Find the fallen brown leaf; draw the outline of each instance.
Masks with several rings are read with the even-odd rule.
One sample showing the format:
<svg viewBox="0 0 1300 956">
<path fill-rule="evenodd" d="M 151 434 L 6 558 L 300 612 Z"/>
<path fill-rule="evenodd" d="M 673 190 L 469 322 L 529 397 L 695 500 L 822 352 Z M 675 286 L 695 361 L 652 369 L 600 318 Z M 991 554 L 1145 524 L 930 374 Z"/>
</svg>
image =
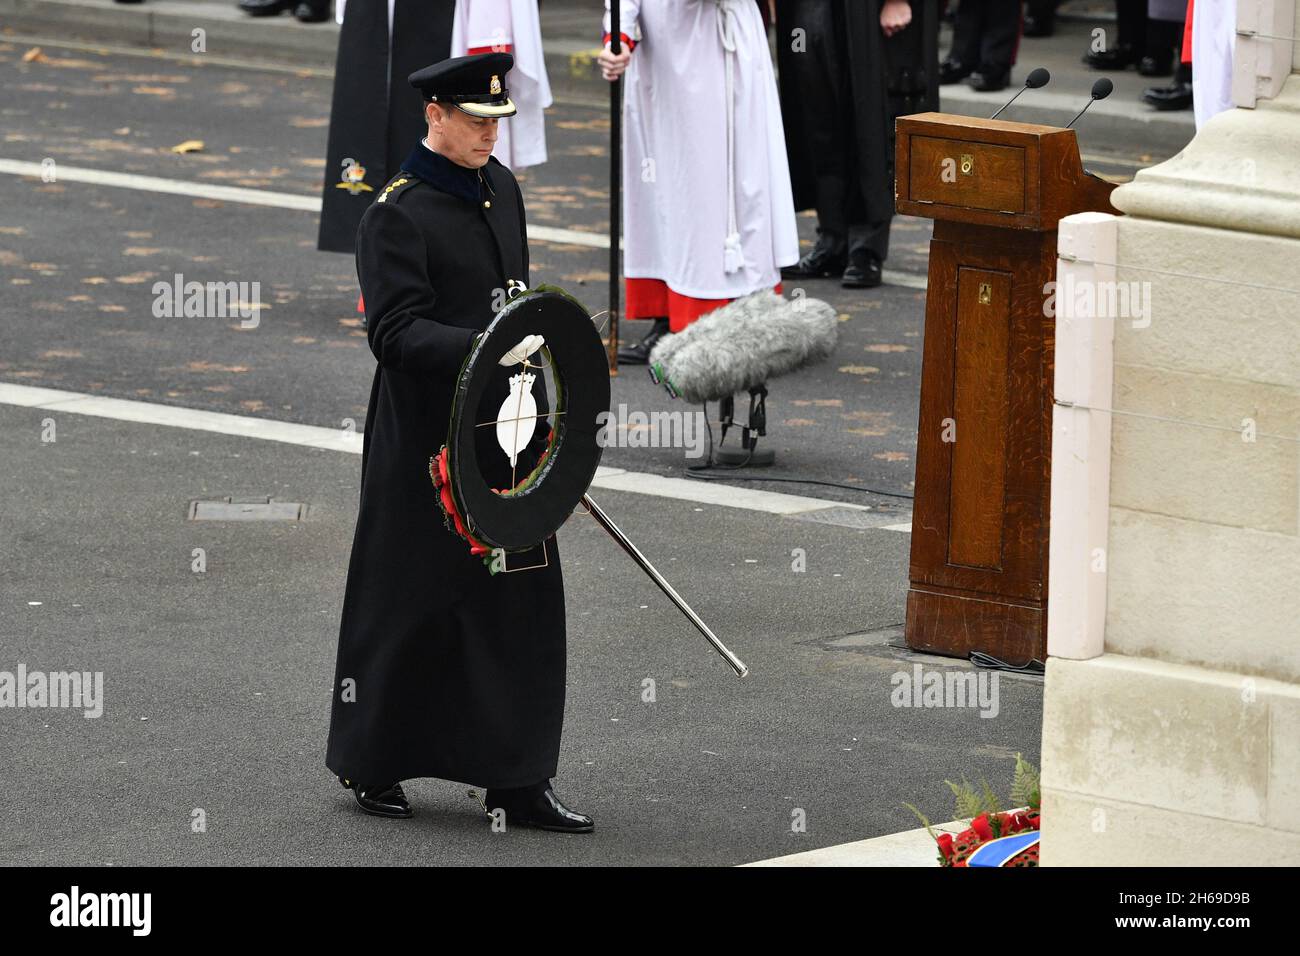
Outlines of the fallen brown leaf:
<svg viewBox="0 0 1300 956">
<path fill-rule="evenodd" d="M 227 366 L 205 361 L 195 361 L 187 364 L 186 368 L 190 371 L 201 372 L 207 372 L 211 371 L 220 372 L 243 373 L 249 370 L 247 366 Z"/>
</svg>

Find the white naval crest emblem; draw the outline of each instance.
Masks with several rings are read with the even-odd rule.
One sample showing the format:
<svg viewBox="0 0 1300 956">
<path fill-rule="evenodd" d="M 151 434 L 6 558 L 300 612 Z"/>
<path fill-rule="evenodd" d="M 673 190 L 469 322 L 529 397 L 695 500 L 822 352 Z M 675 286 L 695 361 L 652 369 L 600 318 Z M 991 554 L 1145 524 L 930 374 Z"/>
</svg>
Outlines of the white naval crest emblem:
<svg viewBox="0 0 1300 956">
<path fill-rule="evenodd" d="M 535 431 L 537 408 L 531 389 L 536 377 L 534 373 L 523 371 L 510 378 L 511 390 L 502 403 L 497 415 L 496 430 L 498 443 L 514 468 L 518 453 L 527 446 Z"/>
</svg>

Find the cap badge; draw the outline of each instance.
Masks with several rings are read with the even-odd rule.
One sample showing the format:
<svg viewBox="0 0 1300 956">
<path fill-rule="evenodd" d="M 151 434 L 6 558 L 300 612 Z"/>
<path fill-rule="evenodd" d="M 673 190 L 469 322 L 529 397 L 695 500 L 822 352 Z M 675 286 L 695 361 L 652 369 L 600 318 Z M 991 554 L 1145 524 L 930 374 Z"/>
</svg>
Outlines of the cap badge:
<svg viewBox="0 0 1300 956">
<path fill-rule="evenodd" d="M 490 83 L 490 93 L 493 95 L 499 95 L 502 91 L 502 86 L 499 75 L 492 75 Z"/>
</svg>

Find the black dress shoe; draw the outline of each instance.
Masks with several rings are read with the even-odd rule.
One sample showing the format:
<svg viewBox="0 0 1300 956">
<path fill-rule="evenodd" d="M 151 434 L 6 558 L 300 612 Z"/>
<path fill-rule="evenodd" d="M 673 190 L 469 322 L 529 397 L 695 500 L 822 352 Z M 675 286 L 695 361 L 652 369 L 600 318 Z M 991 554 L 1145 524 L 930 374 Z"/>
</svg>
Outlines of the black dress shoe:
<svg viewBox="0 0 1300 956">
<path fill-rule="evenodd" d="M 292 8 L 297 0 L 239 0 L 238 5 L 239 9 L 248 14 L 255 17 L 268 16 L 274 16 Z"/>
<path fill-rule="evenodd" d="M 782 279 L 798 279 L 832 277 L 841 274 L 846 264 L 846 255 L 842 252 L 835 252 L 828 248 L 819 245 L 801 258 L 797 264 L 781 268 Z"/>
<path fill-rule="evenodd" d="M 1142 76 L 1151 77 L 1161 77 L 1171 75 L 1174 69 L 1173 57 L 1172 52 L 1162 56 L 1144 55 L 1138 63 L 1137 70 Z"/>
<path fill-rule="evenodd" d="M 648 363 L 650 353 L 654 345 L 665 335 L 669 334 L 669 320 L 665 318 L 656 318 L 650 331 L 644 336 L 640 342 L 620 346 L 618 350 L 618 359 L 621 364 L 635 365 Z"/>
<path fill-rule="evenodd" d="M 366 786 L 339 776 L 340 783 L 346 788 L 353 790 L 356 801 L 363 811 L 373 815 L 394 818 L 410 818 L 413 814 L 400 783 L 377 786 Z"/>
<path fill-rule="evenodd" d="M 1102 51 L 1085 53 L 1082 60 L 1089 66 L 1097 70 L 1116 71 L 1123 70 L 1137 63 L 1140 57 L 1136 49 L 1128 45 L 1125 45 Z"/>
<path fill-rule="evenodd" d="M 882 281 L 882 263 L 875 253 L 868 250 L 860 250 L 850 254 L 848 264 L 841 278 L 841 286 L 847 288 L 872 288 L 880 285 Z"/>
<path fill-rule="evenodd" d="M 300 2 L 293 8 L 293 15 L 299 22 L 308 23 L 323 22 L 329 18 L 330 12 L 328 0 L 324 2 Z"/>
<path fill-rule="evenodd" d="M 973 67 L 967 66 L 949 56 L 940 63 L 939 84 L 944 85 L 959 82 L 969 76 L 973 72 Z"/>
<path fill-rule="evenodd" d="M 1176 81 L 1166 87 L 1154 87 L 1144 90 L 1141 97 L 1143 101 L 1161 111 L 1171 111 L 1189 109 L 1193 104 L 1193 89 L 1190 81 Z"/>
<path fill-rule="evenodd" d="M 594 822 L 590 817 L 570 810 L 564 806 L 548 782 L 535 787 L 506 790 L 489 791 L 485 803 L 489 813 L 497 809 L 504 810 L 506 827 L 518 825 L 558 832 L 583 833 L 593 832 Z"/>
<path fill-rule="evenodd" d="M 995 69 L 972 72 L 967 79 L 967 84 L 974 90 L 984 92 L 993 92 L 1006 89 L 1010 82 L 1010 68 L 999 71 Z"/>
</svg>

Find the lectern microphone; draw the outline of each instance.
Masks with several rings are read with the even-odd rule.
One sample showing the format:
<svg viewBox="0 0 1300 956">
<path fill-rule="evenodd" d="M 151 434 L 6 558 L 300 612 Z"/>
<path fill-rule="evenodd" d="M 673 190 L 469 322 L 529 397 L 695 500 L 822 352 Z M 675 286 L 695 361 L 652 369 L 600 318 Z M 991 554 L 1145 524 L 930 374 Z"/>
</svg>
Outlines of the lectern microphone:
<svg viewBox="0 0 1300 956">
<path fill-rule="evenodd" d="M 1074 124 L 1091 105 L 1094 102 L 1108 97 L 1113 90 L 1113 82 L 1108 78 L 1104 77 L 1097 80 L 1093 85 L 1091 92 L 1089 101 L 1070 122 L 1065 129 L 1071 128 Z"/>
<path fill-rule="evenodd" d="M 1047 69 L 1039 67 L 1031 71 L 1026 78 L 1024 86 L 1014 94 L 1012 98 L 989 118 L 994 119 L 1012 103 L 1026 89 L 1038 89 L 1048 84 L 1051 75 Z"/>
</svg>

